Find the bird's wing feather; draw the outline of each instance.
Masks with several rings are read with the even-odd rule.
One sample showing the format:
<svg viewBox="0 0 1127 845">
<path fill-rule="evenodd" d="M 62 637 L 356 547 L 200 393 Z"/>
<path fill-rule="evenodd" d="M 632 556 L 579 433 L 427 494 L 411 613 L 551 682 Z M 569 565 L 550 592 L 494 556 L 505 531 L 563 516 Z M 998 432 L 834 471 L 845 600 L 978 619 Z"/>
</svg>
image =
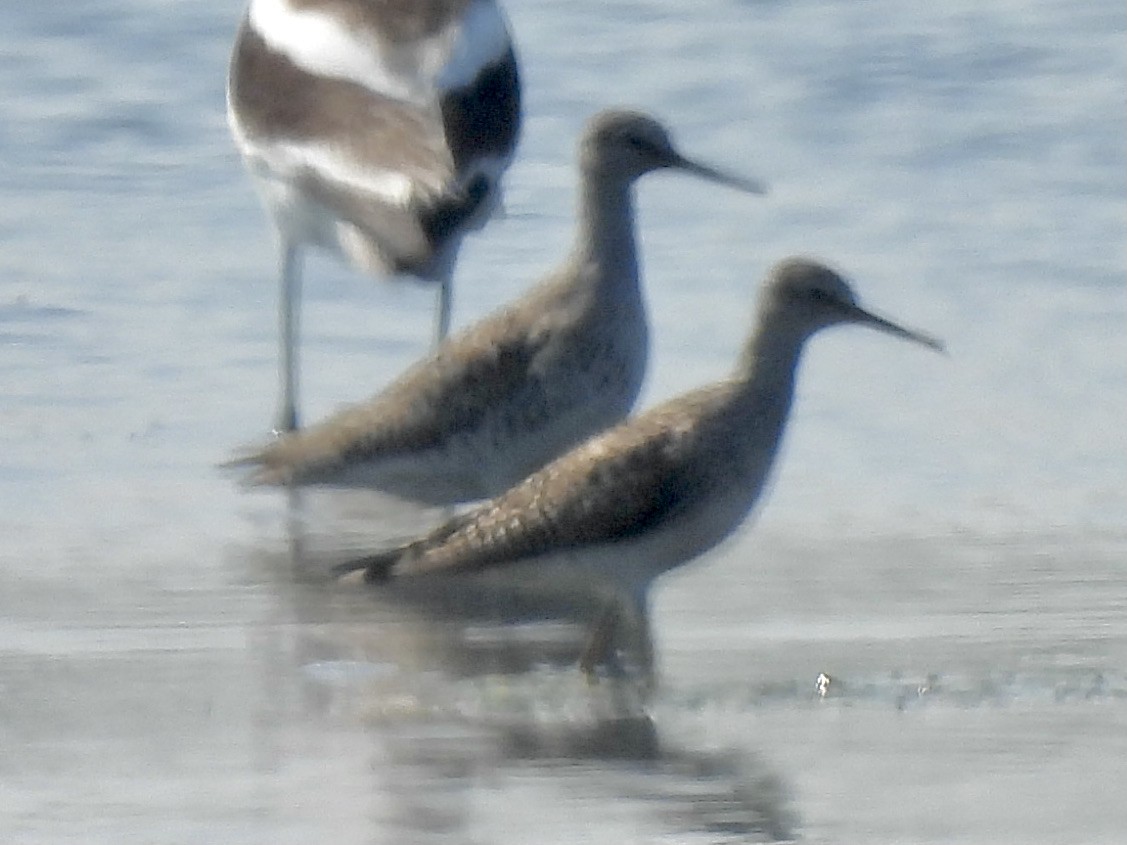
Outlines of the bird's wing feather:
<svg viewBox="0 0 1127 845">
<path fill-rule="evenodd" d="M 446 524 L 428 536 L 399 550 L 394 560 L 384 561 L 383 572 L 395 576 L 447 571 L 472 571 L 512 563 L 544 554 L 626 539 L 674 519 L 695 497 L 695 493 L 707 480 L 699 476 L 698 439 L 692 426 L 679 424 L 720 399 L 718 390 L 707 389 L 651 412 L 598 436 L 530 476 L 511 490 Z"/>
<path fill-rule="evenodd" d="M 559 322 L 571 317 L 546 303 L 557 292 L 550 279 L 540 293 L 501 311 L 445 344 L 440 351 L 416 364 L 372 400 L 343 410 L 312 427 L 286 435 L 264 447 L 237 457 L 231 464 L 255 467 L 250 483 L 275 483 L 294 480 L 344 464 L 374 460 L 386 455 L 402 455 L 438 447 L 460 433 L 477 428 L 499 406 L 536 406 L 532 400 L 539 382 L 540 359 L 551 338 L 559 333 Z M 539 312 L 547 315 L 540 321 L 531 316 Z"/>
<path fill-rule="evenodd" d="M 478 74 L 458 88 L 434 89 L 431 102 L 407 100 L 352 79 L 311 72 L 268 44 L 245 20 L 232 61 L 230 95 L 245 153 L 262 167 L 293 181 L 302 192 L 363 232 L 377 247 L 378 254 L 369 258 L 393 272 L 417 273 L 429 278 L 436 253 L 453 237 L 484 222 L 493 206 L 496 183 L 512 156 L 520 130 L 520 84 L 515 55 L 511 47 L 478 68 Z"/>
</svg>

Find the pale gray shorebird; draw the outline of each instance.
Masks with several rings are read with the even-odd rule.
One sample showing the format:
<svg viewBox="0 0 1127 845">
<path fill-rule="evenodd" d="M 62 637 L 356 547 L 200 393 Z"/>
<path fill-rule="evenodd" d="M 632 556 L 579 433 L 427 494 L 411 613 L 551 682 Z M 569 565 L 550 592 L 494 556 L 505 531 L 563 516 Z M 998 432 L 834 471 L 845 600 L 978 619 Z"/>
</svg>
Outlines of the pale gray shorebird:
<svg viewBox="0 0 1127 845">
<path fill-rule="evenodd" d="M 608 110 L 590 119 L 579 144 L 580 194 L 575 245 L 563 265 L 518 300 L 455 335 L 368 402 L 344 410 L 307 429 L 287 435 L 234 462 L 252 466 L 251 483 L 323 483 L 374 488 L 430 504 L 450 504 L 495 496 L 588 436 L 620 421 L 631 409 L 642 384 L 648 356 L 648 328 L 635 243 L 632 184 L 649 171 L 672 168 L 755 193 L 762 190 L 758 184 L 689 159 L 675 149 L 665 129 L 651 117 L 633 111 Z"/>
<path fill-rule="evenodd" d="M 637 661 L 646 674 L 652 673 L 653 659 L 646 604 L 650 582 L 665 572 L 693 560 L 732 534 L 744 521 L 763 492 L 777 454 L 793 400 L 797 366 L 805 341 L 819 330 L 839 323 L 864 325 L 942 351 L 941 342 L 862 309 L 848 284 L 834 271 L 804 258 L 791 258 L 773 268 L 759 295 L 754 328 L 731 377 L 660 405 L 593 438 L 543 468 L 498 497 L 454 518 L 412 543 L 338 566 L 337 575 L 363 569 L 368 582 L 408 581 L 423 589 L 445 589 L 452 579 L 467 591 L 478 589 L 540 594 L 549 604 L 555 594 L 568 595 L 585 588 L 608 607 L 583 657 L 585 669 L 609 657 L 611 634 L 621 620 L 632 623 Z"/>
<path fill-rule="evenodd" d="M 463 235 L 484 225 L 500 204 L 500 178 L 513 157 L 521 122 L 520 86 L 516 58 L 505 19 L 493 0 L 251 0 L 235 42 L 228 82 L 228 119 L 235 141 L 263 197 L 277 229 L 280 251 L 280 354 L 281 398 L 277 428 L 285 432 L 297 428 L 298 344 L 302 249 L 309 245 L 329 249 L 361 271 L 389 278 L 413 278 L 438 285 L 435 343 L 445 337 L 449 326 L 454 265 Z"/>
</svg>

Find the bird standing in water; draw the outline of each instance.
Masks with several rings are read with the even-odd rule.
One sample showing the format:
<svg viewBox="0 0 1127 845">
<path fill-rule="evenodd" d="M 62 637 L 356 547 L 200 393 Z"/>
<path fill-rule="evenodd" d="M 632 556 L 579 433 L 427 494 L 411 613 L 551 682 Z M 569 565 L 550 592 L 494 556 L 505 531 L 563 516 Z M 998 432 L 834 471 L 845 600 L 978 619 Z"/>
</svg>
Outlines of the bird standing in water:
<svg viewBox="0 0 1127 845">
<path fill-rule="evenodd" d="M 419 540 L 338 566 L 337 575 L 363 569 L 368 582 L 410 581 L 423 590 L 455 579 L 463 590 L 510 591 L 540 596 L 549 616 L 554 598 L 586 587 L 609 608 L 595 628 L 582 662 L 586 669 L 612 660 L 615 629 L 632 628 L 637 661 L 648 677 L 654 662 L 647 612 L 647 591 L 656 577 L 701 555 L 732 534 L 743 522 L 765 489 L 792 405 L 797 367 L 805 341 L 821 329 L 838 324 L 859 324 L 942 351 L 942 343 L 862 309 L 848 284 L 833 270 L 809 260 L 794 257 L 775 266 L 761 289 L 753 331 L 731 377 L 668 401 L 589 440 L 494 499 L 453 518 Z"/>
<path fill-rule="evenodd" d="M 307 245 L 327 248 L 361 271 L 388 277 L 410 277 L 439 286 L 435 341 L 445 338 L 450 321 L 452 272 L 463 235 L 484 225 L 500 203 L 500 178 L 512 160 L 521 124 L 520 84 L 516 59 L 504 16 L 491 0 L 251 0 L 235 42 L 228 82 L 228 120 L 237 145 L 262 194 L 277 229 L 280 251 L 280 343 L 281 399 L 276 429 L 289 432 L 297 427 L 298 345 L 302 251 Z"/>
<path fill-rule="evenodd" d="M 575 243 L 564 264 L 518 300 L 455 335 L 368 402 L 341 411 L 304 430 L 285 436 L 235 461 L 251 467 L 251 483 L 323 483 L 374 488 L 433 505 L 450 504 L 497 495 L 587 437 L 620 421 L 633 406 L 643 381 L 649 350 L 648 328 L 635 239 L 632 184 L 643 175 L 660 169 L 674 169 L 750 192 L 762 192 L 760 185 L 684 157 L 674 146 L 663 126 L 651 117 L 633 111 L 609 109 L 589 120 L 579 145 L 580 193 Z"/>
</svg>

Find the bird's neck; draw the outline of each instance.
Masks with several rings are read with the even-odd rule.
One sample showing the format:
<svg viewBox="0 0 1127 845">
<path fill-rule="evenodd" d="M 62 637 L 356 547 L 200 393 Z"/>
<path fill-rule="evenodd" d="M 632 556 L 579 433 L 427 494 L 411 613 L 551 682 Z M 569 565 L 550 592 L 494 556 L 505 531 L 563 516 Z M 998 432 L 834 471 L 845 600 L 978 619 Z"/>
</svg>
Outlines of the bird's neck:
<svg viewBox="0 0 1127 845">
<path fill-rule="evenodd" d="M 596 172 L 583 173 L 580 190 L 577 240 L 573 257 L 594 285 L 634 294 L 638 284 L 638 265 L 634 228 L 634 215 L 631 180 L 615 175 Z"/>
<path fill-rule="evenodd" d="M 777 440 L 781 437 L 794 396 L 796 372 L 804 344 L 808 334 L 785 322 L 773 321 L 765 317 L 760 319 L 758 328 L 744 348 L 736 373 L 737 388 L 735 401 L 743 405 L 750 422 L 758 430 L 760 438 Z"/>
<path fill-rule="evenodd" d="M 699 427 L 704 432 L 699 440 L 710 454 L 707 461 L 715 489 L 723 491 L 717 498 L 713 516 L 728 525 L 727 530 L 742 520 L 760 497 L 776 463 L 793 399 L 796 371 L 802 345 L 802 335 L 780 330 L 761 319 L 759 329 L 745 347 L 740 361 L 731 379 L 719 386 L 717 403 L 705 413 L 709 420 Z"/>
</svg>

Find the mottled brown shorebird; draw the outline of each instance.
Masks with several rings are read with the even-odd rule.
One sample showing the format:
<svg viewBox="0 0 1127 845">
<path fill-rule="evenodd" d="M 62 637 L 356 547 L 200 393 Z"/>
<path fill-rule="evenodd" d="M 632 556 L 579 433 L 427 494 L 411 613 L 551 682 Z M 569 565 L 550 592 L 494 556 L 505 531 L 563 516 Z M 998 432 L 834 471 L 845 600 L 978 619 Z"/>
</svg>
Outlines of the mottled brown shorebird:
<svg viewBox="0 0 1127 845">
<path fill-rule="evenodd" d="M 564 264 L 520 299 L 452 337 L 369 402 L 343 410 L 315 426 L 287 435 L 235 462 L 252 466 L 251 483 L 324 483 L 375 488 L 431 504 L 448 504 L 495 496 L 589 436 L 620 421 L 631 409 L 642 383 L 648 356 L 648 328 L 635 244 L 632 184 L 645 173 L 671 167 L 748 191 L 761 192 L 759 185 L 686 158 L 675 149 L 665 129 L 653 118 L 633 111 L 609 110 L 592 117 L 579 143 L 580 195 L 575 245 Z"/>
<path fill-rule="evenodd" d="M 463 235 L 484 225 L 499 205 L 501 176 L 512 159 L 521 126 L 520 86 L 515 55 L 504 16 L 492 0 L 251 0 L 235 43 L 228 83 L 228 118 L 235 141 L 263 197 L 277 229 L 280 249 L 280 358 L 281 396 L 277 428 L 285 432 L 297 428 L 298 344 L 302 249 L 310 245 L 331 250 L 361 271 L 389 278 L 413 278 L 438 285 L 435 343 L 446 337 L 451 311 L 451 278 Z"/>
<path fill-rule="evenodd" d="M 845 323 L 865 325 L 942 351 L 941 342 L 863 310 L 847 283 L 836 272 L 809 260 L 792 258 L 774 267 L 760 292 L 754 328 L 731 377 L 667 402 L 585 442 L 498 497 L 452 519 L 413 543 L 338 566 L 338 575 L 362 569 L 371 583 L 395 579 L 442 588 L 452 579 L 460 579 L 465 588 L 539 593 L 549 605 L 553 596 L 587 588 L 608 607 L 583 658 L 587 668 L 609 656 L 608 633 L 618 627 L 635 631 L 636 658 L 647 675 L 652 671 L 653 657 L 646 610 L 648 587 L 656 577 L 701 555 L 729 536 L 743 522 L 762 493 L 779 447 L 793 399 L 797 364 L 806 339 L 822 328 Z"/>
</svg>

